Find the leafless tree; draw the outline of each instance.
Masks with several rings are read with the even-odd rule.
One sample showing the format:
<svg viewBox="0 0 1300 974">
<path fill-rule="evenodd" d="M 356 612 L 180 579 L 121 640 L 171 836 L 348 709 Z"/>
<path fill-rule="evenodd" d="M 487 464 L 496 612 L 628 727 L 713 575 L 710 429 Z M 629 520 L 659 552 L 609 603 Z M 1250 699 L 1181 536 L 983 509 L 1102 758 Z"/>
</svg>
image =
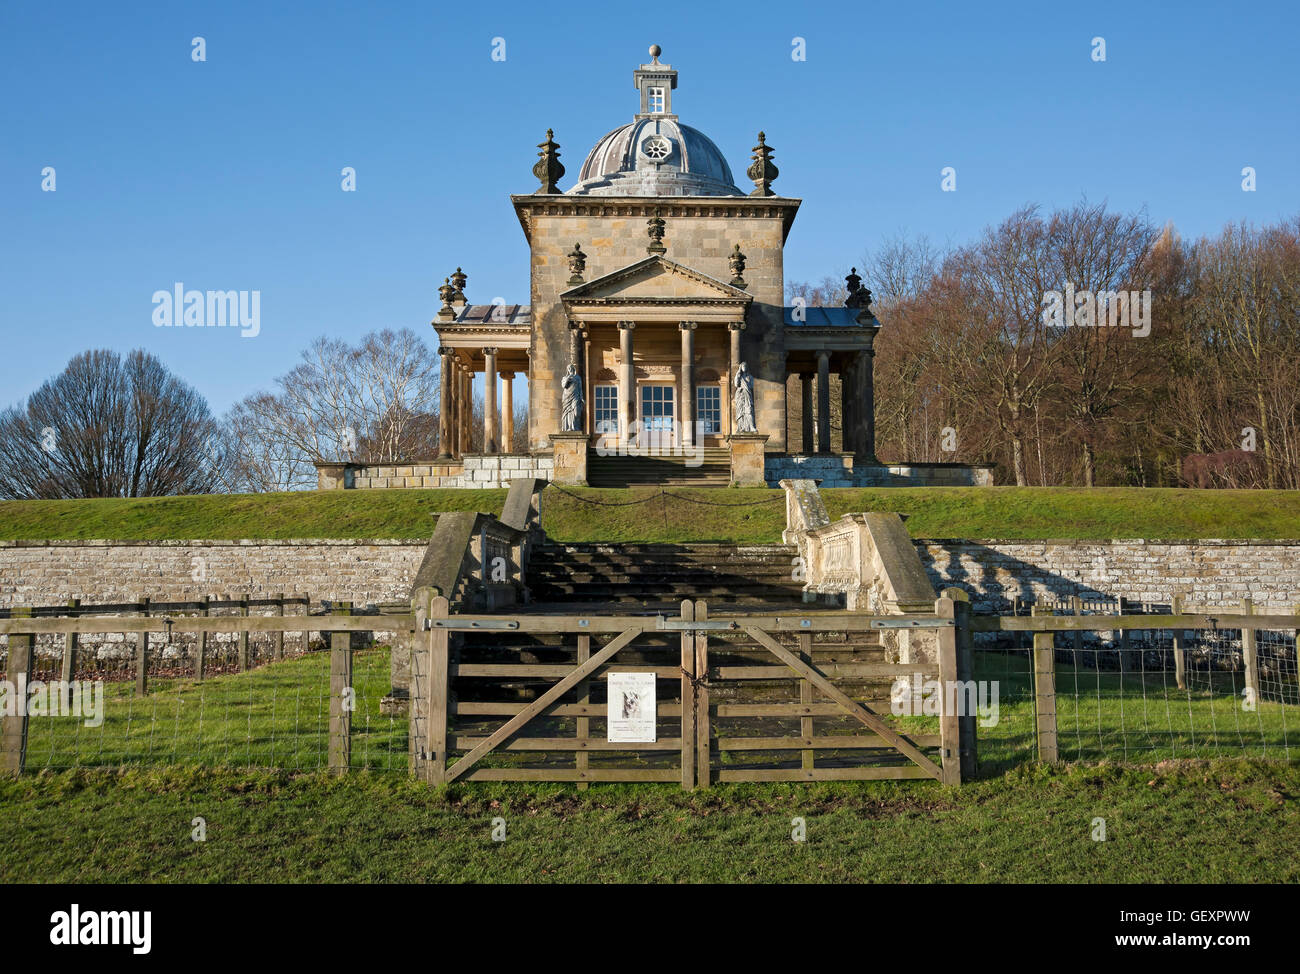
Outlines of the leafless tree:
<svg viewBox="0 0 1300 974">
<path fill-rule="evenodd" d="M 62 373 L 44 383 L 23 405 L 13 406 L 0 415 L 0 495 L 10 498 L 136 497 L 209 492 L 214 489 L 224 450 L 223 437 L 201 394 L 171 374 L 155 356 L 138 349 L 124 357 L 110 350 L 92 350 L 75 356 Z"/>
</svg>

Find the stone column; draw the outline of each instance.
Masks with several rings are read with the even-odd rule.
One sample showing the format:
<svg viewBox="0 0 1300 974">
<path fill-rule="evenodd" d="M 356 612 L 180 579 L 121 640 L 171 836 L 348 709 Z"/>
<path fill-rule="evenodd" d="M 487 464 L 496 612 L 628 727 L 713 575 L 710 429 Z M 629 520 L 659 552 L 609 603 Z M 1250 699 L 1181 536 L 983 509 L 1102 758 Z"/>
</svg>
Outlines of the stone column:
<svg viewBox="0 0 1300 974">
<path fill-rule="evenodd" d="M 730 344 L 730 369 L 728 387 L 728 395 L 723 406 L 727 416 L 727 434 L 734 433 L 735 414 L 733 400 L 735 389 L 735 379 L 740 361 L 740 336 L 745 326 L 744 322 L 733 322 L 728 325 Z M 757 405 L 755 405 L 756 419 L 757 421 Z"/>
<path fill-rule="evenodd" d="M 462 455 L 472 450 L 472 382 L 473 372 L 468 362 L 462 366 L 461 377 L 461 451 Z"/>
<path fill-rule="evenodd" d="M 873 371 L 874 367 L 874 347 L 869 347 L 860 354 L 858 370 L 859 447 L 860 457 L 875 461 L 874 385 Z"/>
<path fill-rule="evenodd" d="M 584 328 L 580 322 L 570 322 L 570 360 L 575 366 L 579 375 L 585 375 L 582 337 Z"/>
<path fill-rule="evenodd" d="M 620 334 L 619 409 L 620 439 L 626 443 L 630 438 L 631 429 L 636 417 L 636 391 L 633 355 L 633 333 L 635 322 L 622 320 L 618 324 Z"/>
<path fill-rule="evenodd" d="M 858 391 L 856 366 L 857 358 L 855 353 L 840 373 L 841 394 L 841 423 L 842 435 L 841 452 L 846 453 L 858 453 L 857 400 Z"/>
<path fill-rule="evenodd" d="M 695 442 L 694 367 L 696 321 L 683 321 L 678 323 L 681 333 L 680 422 L 682 433 L 681 446 L 693 446 Z"/>
<path fill-rule="evenodd" d="M 453 426 L 453 402 L 452 385 L 454 361 L 451 349 L 446 347 L 440 347 L 438 351 L 440 358 L 440 406 L 439 429 L 439 460 L 450 460 L 452 456 L 453 440 L 452 430 Z"/>
<path fill-rule="evenodd" d="M 484 358 L 485 412 L 484 453 L 490 455 L 498 453 L 498 434 L 497 380 L 496 359 L 497 349 L 493 347 L 484 347 L 483 352 Z"/>
<path fill-rule="evenodd" d="M 828 454 L 831 450 L 830 427 L 830 410 L 829 351 L 818 351 L 818 369 L 817 388 L 818 410 L 818 444 L 817 453 Z"/>
<path fill-rule="evenodd" d="M 512 372 L 501 372 L 500 377 L 502 381 L 501 394 L 501 451 L 508 454 L 513 452 L 513 380 L 516 374 Z"/>
<path fill-rule="evenodd" d="M 800 373 L 801 397 L 801 449 L 804 455 L 810 455 L 815 452 L 814 433 L 813 373 Z"/>
</svg>

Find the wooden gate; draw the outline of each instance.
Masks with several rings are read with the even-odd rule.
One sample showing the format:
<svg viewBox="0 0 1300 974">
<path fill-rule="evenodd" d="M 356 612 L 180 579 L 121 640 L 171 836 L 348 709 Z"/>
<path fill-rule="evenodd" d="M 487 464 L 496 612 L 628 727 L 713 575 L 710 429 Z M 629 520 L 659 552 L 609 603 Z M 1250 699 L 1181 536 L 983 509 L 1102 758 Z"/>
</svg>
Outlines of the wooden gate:
<svg viewBox="0 0 1300 974">
<path fill-rule="evenodd" d="M 932 778 L 953 784 L 960 783 L 963 750 L 973 759 L 973 739 L 963 748 L 959 718 L 947 713 L 929 722 L 938 726 L 905 729 L 873 699 L 851 692 L 873 679 L 958 679 L 958 644 L 951 600 L 940 599 L 933 617 L 876 617 L 847 612 L 818 612 L 789 616 L 731 615 L 710 619 L 706 602 L 685 601 L 675 615 L 534 615 L 450 616 L 446 600 L 423 588 L 416 596 L 411 692 L 411 759 L 416 775 L 433 784 L 481 780 L 524 781 L 678 781 L 686 789 L 722 781 L 854 780 L 890 778 Z M 635 743 L 608 740 L 606 677 L 611 673 L 653 673 L 656 692 L 654 740 Z M 929 635 L 935 661 L 902 664 L 825 659 L 823 639 L 904 628 Z"/>
</svg>

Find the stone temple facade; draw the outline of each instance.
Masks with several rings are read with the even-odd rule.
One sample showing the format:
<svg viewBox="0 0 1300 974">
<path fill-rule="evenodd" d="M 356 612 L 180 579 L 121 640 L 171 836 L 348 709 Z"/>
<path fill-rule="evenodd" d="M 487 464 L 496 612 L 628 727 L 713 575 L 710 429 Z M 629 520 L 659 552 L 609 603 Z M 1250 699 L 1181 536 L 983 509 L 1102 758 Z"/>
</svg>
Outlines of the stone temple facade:
<svg viewBox="0 0 1300 974">
<path fill-rule="evenodd" d="M 320 466 L 320 487 L 500 486 L 519 476 L 536 475 L 562 483 L 597 483 L 588 471 L 599 465 L 603 484 L 670 482 L 710 481 L 773 486 L 784 477 L 811 477 L 827 486 L 991 483 L 989 469 L 958 464 L 882 465 L 875 458 L 872 348 L 881 325 L 872 312 L 870 292 L 853 272 L 846 307 L 785 306 L 783 249 L 802 200 L 774 191 L 778 171 L 762 131 L 758 134 L 742 190 L 718 145 L 674 114 L 672 101 L 679 77 L 655 45 L 634 74 L 633 119 L 608 133 L 588 153 L 573 185 L 560 189 L 565 172 L 552 131 L 538 147 L 534 192 L 510 196 L 530 251 L 531 284 L 528 304 L 474 304 L 464 296 L 469 277 L 459 268 L 444 281 L 434 322 L 442 361 L 440 455 L 433 459 L 382 468 L 330 463 Z M 483 451 L 469 453 L 470 392 L 476 375 L 483 375 L 485 394 Z M 528 377 L 527 443 L 513 442 L 514 379 Z M 788 429 L 787 385 L 796 374 L 803 394 L 799 454 L 789 452 L 796 436 Z M 832 453 L 831 375 L 840 384 L 839 449 Z"/>
</svg>

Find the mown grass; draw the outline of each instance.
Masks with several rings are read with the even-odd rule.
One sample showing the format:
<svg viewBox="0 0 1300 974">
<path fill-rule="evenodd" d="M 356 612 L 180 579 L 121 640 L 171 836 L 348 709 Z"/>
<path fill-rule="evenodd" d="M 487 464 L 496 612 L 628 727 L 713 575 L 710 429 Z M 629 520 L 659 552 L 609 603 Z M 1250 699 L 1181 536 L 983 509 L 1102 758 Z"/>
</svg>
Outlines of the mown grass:
<svg viewBox="0 0 1300 974">
<path fill-rule="evenodd" d="M 917 538 L 1105 540 L 1110 538 L 1185 539 L 1300 539 L 1300 491 L 1212 491 L 1154 488 L 994 488 L 919 488 L 829 489 L 822 492 L 831 518 L 858 511 L 892 511 L 907 515 L 908 530 Z M 269 538 L 429 538 L 438 511 L 481 511 L 499 515 L 504 503 L 505 490 L 380 490 L 124 499 L 0 502 L 0 540 L 82 539 L 155 540 Z M 698 542 L 777 543 L 785 524 L 781 490 L 713 488 L 551 489 L 543 494 L 542 519 L 548 534 L 557 541 L 675 543 Z"/>
<path fill-rule="evenodd" d="M 399 775 L 358 772 L 339 778 L 320 773 L 163 768 L 49 773 L 0 782 L 0 882 L 338 882 L 736 882 L 1279 883 L 1300 881 L 1300 766 L 1264 761 L 1178 762 L 1150 767 L 1029 767 L 953 790 L 930 782 L 723 786 L 691 793 L 668 786 L 598 785 L 583 793 L 564 786 L 467 785 L 433 789 Z M 806 842 L 791 840 L 795 817 L 806 822 Z M 493 820 L 504 820 L 506 841 L 492 841 Z M 206 841 L 192 839 L 195 817 L 205 820 Z M 1105 841 L 1093 841 L 1097 818 L 1105 819 Z"/>
</svg>

